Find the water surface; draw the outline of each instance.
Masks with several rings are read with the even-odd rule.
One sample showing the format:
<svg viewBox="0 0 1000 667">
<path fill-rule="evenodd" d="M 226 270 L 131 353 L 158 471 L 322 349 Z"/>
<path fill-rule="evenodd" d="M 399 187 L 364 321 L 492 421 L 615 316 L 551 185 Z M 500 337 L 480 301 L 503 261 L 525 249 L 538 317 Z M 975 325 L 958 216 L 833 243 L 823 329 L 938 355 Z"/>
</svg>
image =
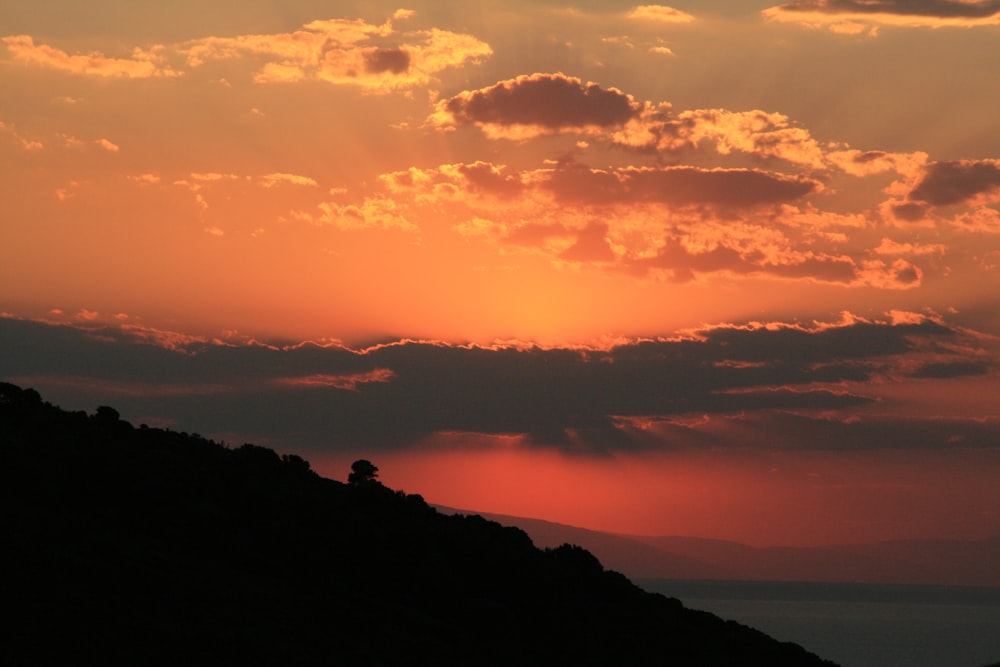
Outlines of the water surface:
<svg viewBox="0 0 1000 667">
<path fill-rule="evenodd" d="M 1000 588 L 886 585 L 872 584 L 636 579 L 636 583 L 646 589 L 680 599 L 687 607 L 705 610 L 756 628 L 782 641 L 792 641 L 821 656 L 847 667 L 979 667 L 1000 661 Z"/>
</svg>

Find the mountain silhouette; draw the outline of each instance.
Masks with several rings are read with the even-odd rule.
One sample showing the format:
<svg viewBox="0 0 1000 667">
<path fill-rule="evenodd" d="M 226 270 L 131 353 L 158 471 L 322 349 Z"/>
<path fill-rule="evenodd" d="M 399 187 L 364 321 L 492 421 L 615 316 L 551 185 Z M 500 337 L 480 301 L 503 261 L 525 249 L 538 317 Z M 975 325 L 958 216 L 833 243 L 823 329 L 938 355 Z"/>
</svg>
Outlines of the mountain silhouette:
<svg viewBox="0 0 1000 667">
<path fill-rule="evenodd" d="M 577 545 L 538 550 L 524 532 L 477 516 L 445 515 L 428 506 L 420 496 L 392 490 L 378 482 L 375 465 L 361 460 L 349 485 L 317 476 L 304 459 L 250 444 L 232 449 L 199 436 L 129 424 L 112 408 L 102 405 L 92 414 L 65 411 L 43 401 L 37 392 L 0 382 L 0 482 L 4 491 L 2 545 L 6 564 L 4 641 L 0 643 L 1 664 L 119 664 L 568 665 L 832 665 L 794 644 L 779 642 L 754 629 L 685 607 L 678 600 L 643 591 Z"/>
<path fill-rule="evenodd" d="M 696 537 L 615 535 L 536 519 L 482 512 L 485 518 L 523 529 L 538 547 L 554 547 L 566 541 L 582 546 L 595 555 L 607 567 L 623 573 L 631 579 L 694 579 L 834 582 L 1000 587 L 1000 536 L 982 540 L 917 539 L 807 547 L 755 547 L 732 541 Z M 443 513 L 464 513 L 468 511 L 436 506 Z"/>
</svg>

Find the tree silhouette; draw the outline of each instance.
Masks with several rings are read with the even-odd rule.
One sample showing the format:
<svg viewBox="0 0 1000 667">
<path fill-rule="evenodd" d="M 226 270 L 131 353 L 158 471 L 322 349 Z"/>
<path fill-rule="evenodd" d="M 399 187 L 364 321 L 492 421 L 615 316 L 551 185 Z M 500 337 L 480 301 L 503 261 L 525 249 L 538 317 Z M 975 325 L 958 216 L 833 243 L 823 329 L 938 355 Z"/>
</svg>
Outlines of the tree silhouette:
<svg viewBox="0 0 1000 667">
<path fill-rule="evenodd" d="M 354 462 L 351 467 L 352 472 L 348 475 L 348 482 L 351 484 L 366 484 L 376 482 L 378 468 L 368 460 L 361 459 Z"/>
<path fill-rule="evenodd" d="M 120 420 L 120 413 L 115 409 L 111 407 L 102 405 L 97 408 L 93 418 L 102 423 L 113 424 L 117 424 Z"/>
</svg>

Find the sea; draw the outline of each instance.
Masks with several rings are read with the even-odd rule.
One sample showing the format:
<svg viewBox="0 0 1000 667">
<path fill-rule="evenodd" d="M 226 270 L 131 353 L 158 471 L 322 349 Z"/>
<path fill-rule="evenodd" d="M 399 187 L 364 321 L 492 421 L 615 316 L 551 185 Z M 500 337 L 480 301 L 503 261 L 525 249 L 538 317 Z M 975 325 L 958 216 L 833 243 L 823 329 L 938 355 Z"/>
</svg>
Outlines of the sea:
<svg viewBox="0 0 1000 667">
<path fill-rule="evenodd" d="M 644 589 L 681 600 L 687 608 L 704 610 L 755 628 L 779 640 L 797 643 L 811 652 L 846 667 L 983 667 L 1000 663 L 1000 588 L 842 583 L 634 579 Z"/>
</svg>

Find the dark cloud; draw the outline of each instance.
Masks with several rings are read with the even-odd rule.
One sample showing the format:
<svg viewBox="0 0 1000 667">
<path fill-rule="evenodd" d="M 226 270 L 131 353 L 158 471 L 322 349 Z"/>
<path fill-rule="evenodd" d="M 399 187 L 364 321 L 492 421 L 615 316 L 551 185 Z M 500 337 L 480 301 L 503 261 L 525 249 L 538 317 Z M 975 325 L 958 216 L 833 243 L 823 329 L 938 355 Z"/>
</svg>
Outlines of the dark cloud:
<svg viewBox="0 0 1000 667">
<path fill-rule="evenodd" d="M 840 256 L 809 256 L 798 262 L 785 264 L 763 265 L 760 271 L 773 275 L 788 278 L 812 278 L 826 282 L 845 283 L 853 283 L 858 277 L 857 266 L 852 259 Z M 898 282 L 911 283 L 917 276 L 913 274 L 900 272 L 894 276 Z"/>
<path fill-rule="evenodd" d="M 489 163 L 479 161 L 471 164 L 463 164 L 458 167 L 458 172 L 462 174 L 473 190 L 487 193 L 504 198 L 513 197 L 523 192 L 525 188 L 518 176 L 509 174 Z"/>
<path fill-rule="evenodd" d="M 895 218 L 907 222 L 917 222 L 925 218 L 929 208 L 927 204 L 923 202 L 905 202 L 907 203 L 895 204 L 891 206 L 892 213 Z"/>
<path fill-rule="evenodd" d="M 877 448 L 891 450 L 944 450 L 960 446 L 964 448 L 996 448 L 1000 429 L 1000 420 L 995 418 L 975 420 L 918 416 L 909 418 L 889 416 L 873 416 L 855 419 L 839 419 L 823 416 L 782 411 L 750 411 L 712 418 L 716 428 L 720 423 L 737 428 L 741 436 L 741 445 L 750 448 L 762 448 L 779 441 L 795 443 L 796 449 L 846 452 Z M 727 445 L 709 428 L 702 429 L 695 425 L 679 430 L 671 429 L 677 438 L 689 440 L 702 447 L 715 447 Z"/>
<path fill-rule="evenodd" d="M 991 367 L 985 363 L 970 361 L 951 361 L 949 362 L 934 362 L 921 365 L 916 371 L 912 373 L 912 377 L 921 378 L 933 378 L 937 379 L 957 377 L 986 375 Z"/>
<path fill-rule="evenodd" d="M 536 125 L 551 129 L 593 126 L 612 126 L 624 124 L 638 114 L 641 108 L 631 97 L 616 89 L 605 89 L 594 83 L 584 83 L 579 79 L 561 74 L 535 74 L 519 76 L 480 90 L 465 92 L 446 101 L 443 106 L 457 124 Z"/>
<path fill-rule="evenodd" d="M 486 348 L 425 343 L 397 343 L 361 351 L 312 345 L 277 347 L 190 342 L 173 350 L 139 339 L 132 332 L 110 328 L 88 330 L 0 318 L 0 379 L 39 389 L 47 399 L 71 409 L 93 409 L 100 404 L 115 405 L 129 420 L 173 424 L 180 430 L 237 437 L 293 451 L 319 451 L 357 447 L 404 447 L 434 433 L 457 432 L 525 435 L 539 445 L 596 451 L 639 446 L 644 442 L 619 425 L 621 419 L 764 410 L 837 410 L 870 403 L 872 398 L 839 388 L 835 392 L 821 385 L 865 381 L 884 374 L 889 358 L 916 350 L 917 341 L 950 340 L 961 334 L 935 322 L 899 325 L 860 323 L 809 330 L 793 327 L 712 329 L 698 339 L 636 342 L 607 350 Z M 956 361 L 950 364 L 927 366 L 916 372 L 924 377 L 945 377 L 977 371 Z"/>
<path fill-rule="evenodd" d="M 677 205 L 715 205 L 741 207 L 795 201 L 822 188 L 819 182 L 809 178 L 784 175 L 755 169 L 707 169 L 687 166 L 654 168 L 629 167 L 612 171 L 590 169 L 571 163 L 553 171 L 544 186 L 555 194 L 560 200 L 571 203 L 601 204 L 650 202 Z"/>
<path fill-rule="evenodd" d="M 905 16 L 976 19 L 990 17 L 1000 12 L 1000 0 L 799 0 L 779 6 L 782 11 L 819 12 L 834 14 L 891 14 Z"/>
<path fill-rule="evenodd" d="M 389 72 L 395 74 L 401 74 L 407 72 L 410 66 L 411 58 L 409 52 L 401 48 L 376 48 L 364 54 L 365 68 L 368 73 L 376 73 Z"/>
<path fill-rule="evenodd" d="M 743 252 L 721 245 L 702 252 L 693 252 L 676 242 L 669 242 L 653 257 L 633 262 L 631 266 L 638 269 L 647 270 L 653 268 L 673 271 L 673 280 L 677 282 L 687 282 L 695 278 L 696 274 L 723 271 L 744 275 L 753 274 L 764 274 L 784 278 L 811 278 L 819 281 L 848 284 L 855 282 L 858 278 L 858 268 L 852 259 L 840 256 L 807 256 L 799 260 L 790 259 L 784 264 L 770 263 L 760 251 Z"/>
<path fill-rule="evenodd" d="M 1000 160 L 963 160 L 932 163 L 928 166 L 924 175 L 909 194 L 909 199 L 924 202 L 936 206 L 958 204 L 982 194 L 990 194 L 1000 190 Z"/>
</svg>

